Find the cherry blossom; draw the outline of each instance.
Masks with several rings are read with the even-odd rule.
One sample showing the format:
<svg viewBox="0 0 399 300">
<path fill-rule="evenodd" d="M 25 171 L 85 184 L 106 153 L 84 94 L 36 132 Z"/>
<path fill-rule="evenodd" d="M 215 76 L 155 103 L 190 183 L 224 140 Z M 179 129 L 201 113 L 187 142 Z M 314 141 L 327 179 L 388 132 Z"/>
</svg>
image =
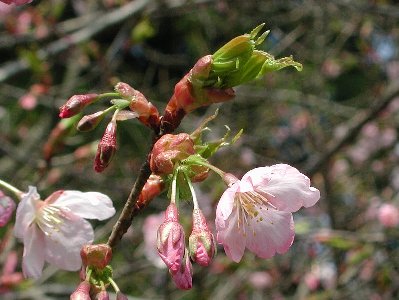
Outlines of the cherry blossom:
<svg viewBox="0 0 399 300">
<path fill-rule="evenodd" d="M 399 210 L 393 205 L 388 203 L 384 203 L 378 210 L 378 214 L 377 215 L 378 219 L 380 222 L 384 227 L 396 227 L 399 223 Z"/>
<path fill-rule="evenodd" d="M 23 195 L 17 209 L 15 226 L 14 231 L 15 236 L 23 241 L 24 246 L 22 266 L 24 277 L 40 278 L 45 261 L 58 267 L 65 270 L 72 271 L 78 270 L 82 264 L 80 253 L 82 246 L 88 244 L 92 243 L 94 236 L 92 225 L 84 219 L 93 219 L 104 220 L 114 215 L 115 211 L 110 198 L 103 194 L 96 192 L 64 191 L 57 191 L 50 195 L 46 200 L 42 201 L 35 187 L 30 186 L 28 193 Z"/>
<path fill-rule="evenodd" d="M 294 225 L 292 213 L 298 210 L 303 206 L 308 207 L 312 206 L 320 199 L 320 191 L 310 185 L 310 179 L 295 168 L 285 164 L 279 164 L 268 167 L 260 167 L 247 172 L 240 181 L 229 173 L 225 175 L 230 184 L 228 188 L 223 194 L 218 204 L 216 212 L 216 219 L 217 241 L 223 245 L 227 256 L 236 262 L 240 261 L 244 253 L 245 247 L 261 258 L 269 258 L 278 253 L 285 253 L 292 244 L 294 237 Z"/>
</svg>

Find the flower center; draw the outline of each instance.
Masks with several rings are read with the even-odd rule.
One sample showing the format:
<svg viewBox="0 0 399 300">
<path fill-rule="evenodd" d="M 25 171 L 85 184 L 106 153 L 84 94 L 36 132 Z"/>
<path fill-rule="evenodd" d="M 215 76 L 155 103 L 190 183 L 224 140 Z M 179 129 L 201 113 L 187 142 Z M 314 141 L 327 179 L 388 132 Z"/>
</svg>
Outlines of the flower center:
<svg viewBox="0 0 399 300">
<path fill-rule="evenodd" d="M 51 205 L 43 205 L 38 211 L 35 221 L 39 228 L 43 231 L 45 235 L 50 236 L 54 231 L 56 232 L 60 231 L 60 227 L 62 226 L 63 222 L 63 212 L 61 208 Z"/>
<path fill-rule="evenodd" d="M 249 192 L 241 193 L 236 193 L 235 198 L 235 204 L 234 204 L 237 208 L 238 215 L 237 226 L 238 230 L 242 232 L 245 237 L 246 233 L 246 228 L 251 228 L 253 235 L 256 235 L 255 229 L 251 227 L 251 221 L 262 222 L 266 220 L 263 219 L 264 215 L 259 211 L 272 209 L 276 210 L 276 207 L 271 204 L 266 197 L 254 191 Z M 274 224 L 271 220 L 269 224 Z"/>
</svg>

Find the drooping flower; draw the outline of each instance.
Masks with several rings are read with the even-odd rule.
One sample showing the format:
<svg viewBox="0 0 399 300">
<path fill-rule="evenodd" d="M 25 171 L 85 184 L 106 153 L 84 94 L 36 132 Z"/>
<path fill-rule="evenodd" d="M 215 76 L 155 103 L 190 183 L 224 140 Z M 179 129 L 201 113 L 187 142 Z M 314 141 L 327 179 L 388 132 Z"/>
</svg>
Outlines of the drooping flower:
<svg viewBox="0 0 399 300">
<path fill-rule="evenodd" d="M 207 224 L 206 219 L 201 210 L 197 208 L 193 210 L 193 225 L 192 232 L 189 238 L 189 254 L 192 260 L 198 264 L 202 266 L 208 266 L 211 262 L 216 253 L 216 245 L 214 237 L 212 233 Z"/>
<path fill-rule="evenodd" d="M 93 229 L 89 222 L 84 219 L 94 219 L 103 220 L 112 216 L 115 212 L 111 199 L 106 195 L 96 192 L 64 191 L 57 191 L 50 195 L 46 200 L 42 201 L 35 187 L 30 186 L 27 194 L 23 195 L 17 209 L 15 226 L 14 231 L 15 236 L 23 241 L 24 247 L 22 266 L 24 276 L 36 278 L 40 277 L 45 261 L 62 269 L 72 271 L 78 270 L 81 266 L 82 262 L 80 255 L 80 251 L 83 245 L 89 244 L 93 241 L 94 235 Z"/>
<path fill-rule="evenodd" d="M 87 281 L 82 281 L 74 292 L 71 294 L 70 299 L 71 300 L 91 300 L 90 293 L 91 284 Z"/>
<path fill-rule="evenodd" d="M 102 138 L 99 143 L 98 146 L 94 162 L 94 169 L 96 172 L 100 172 L 104 171 L 107 166 L 109 165 L 115 154 L 117 149 L 117 138 L 116 134 L 117 126 L 116 120 L 112 119 L 108 124 Z"/>
<path fill-rule="evenodd" d="M 192 276 L 193 274 L 192 265 L 188 255 L 186 254 L 183 259 L 183 262 L 180 267 L 176 272 L 172 272 L 172 270 L 169 270 L 169 271 L 176 286 L 180 289 L 184 290 L 188 290 L 192 288 Z"/>
<path fill-rule="evenodd" d="M 164 221 L 161 225 L 158 230 L 157 239 L 157 246 L 158 252 L 161 258 L 169 269 L 172 274 L 177 273 L 181 268 L 182 264 L 184 264 L 183 260 L 185 253 L 185 239 L 184 230 L 178 219 L 179 215 L 178 210 L 175 204 L 171 203 L 168 207 L 165 213 L 165 217 Z"/>
<path fill-rule="evenodd" d="M 225 175 L 230 183 L 229 187 L 223 194 L 218 204 L 216 212 L 216 221 L 217 239 L 219 243 L 223 244 L 226 253 L 234 262 L 239 262 L 243 256 L 245 248 L 247 248 L 261 258 L 269 258 L 278 253 L 285 253 L 292 244 L 294 237 L 294 226 L 292 212 L 299 210 L 302 206 L 307 207 L 313 206 L 320 198 L 320 191 L 310 185 L 310 179 L 295 168 L 285 164 L 279 164 L 268 167 L 256 168 L 246 173 L 240 181 L 229 174 Z"/>
</svg>

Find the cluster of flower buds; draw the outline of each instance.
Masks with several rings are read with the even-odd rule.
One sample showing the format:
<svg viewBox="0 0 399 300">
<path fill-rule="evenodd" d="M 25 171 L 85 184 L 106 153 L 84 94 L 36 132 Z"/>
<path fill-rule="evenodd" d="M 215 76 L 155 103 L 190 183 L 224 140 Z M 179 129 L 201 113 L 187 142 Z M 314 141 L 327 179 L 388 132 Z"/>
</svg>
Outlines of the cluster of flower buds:
<svg viewBox="0 0 399 300">
<path fill-rule="evenodd" d="M 108 113 L 114 111 L 112 119 L 108 124 L 102 138 L 99 143 L 94 163 L 94 170 L 101 173 L 110 163 L 116 151 L 117 147 L 116 137 L 117 121 L 124 121 L 130 119 L 135 118 L 158 133 L 160 125 L 160 117 L 157 108 L 147 100 L 143 94 L 125 83 L 120 82 L 115 85 L 115 92 L 100 94 L 95 94 L 73 95 L 60 109 L 59 117 L 64 118 L 70 118 L 78 115 L 88 106 L 101 99 L 105 98 L 114 97 L 111 101 L 112 106 L 100 111 L 84 116 L 80 120 L 77 125 L 77 129 L 81 131 L 89 131 L 96 128 Z M 68 131 L 59 129 L 54 131 L 54 135 L 53 142 L 45 147 L 44 152 L 47 161 L 54 151 L 54 144 L 60 139 L 57 137 L 65 137 L 60 134 Z M 129 108 L 129 110 L 124 109 Z"/>
<path fill-rule="evenodd" d="M 183 227 L 179 222 L 179 213 L 176 204 L 172 202 L 168 207 L 165 213 L 165 219 L 158 229 L 157 244 L 158 253 L 168 268 L 173 280 L 178 288 L 186 290 L 192 288 L 192 273 L 193 275 L 191 260 L 202 266 L 208 266 L 216 252 L 216 244 L 213 236 L 200 209 L 196 208 L 193 211 L 193 223 L 192 232 L 189 238 L 189 250 L 186 249 L 186 241 Z"/>
<path fill-rule="evenodd" d="M 197 182 L 202 181 L 208 176 L 209 168 L 206 159 L 197 153 L 198 148 L 204 153 L 211 153 L 208 148 L 203 145 L 195 145 L 200 141 L 200 137 L 204 124 L 202 124 L 192 137 L 186 133 L 176 134 L 166 134 L 159 139 L 154 145 L 150 158 L 150 168 L 153 173 L 165 178 L 170 184 L 170 193 L 171 203 L 166 210 L 164 222 L 159 226 L 157 237 L 157 247 L 159 255 L 168 268 L 174 282 L 181 289 L 190 289 L 192 286 L 192 265 L 191 261 L 203 266 L 208 266 L 216 252 L 216 245 L 214 237 L 208 226 L 205 218 L 199 207 L 192 184 L 192 182 Z M 192 217 L 192 232 L 188 239 L 188 250 L 184 229 L 179 220 L 179 214 L 177 205 L 179 198 L 188 198 L 191 197 L 194 205 Z"/>
<path fill-rule="evenodd" d="M 109 264 L 112 257 L 112 250 L 110 246 L 106 244 L 98 244 L 94 245 L 84 245 L 81 250 L 81 255 L 83 266 L 81 274 L 82 280 L 75 291 L 71 294 L 70 299 L 73 300 L 89 300 L 93 299 L 100 300 L 109 300 L 109 295 L 106 289 L 110 285 L 112 285 L 117 295 L 116 300 L 126 300 L 127 298 L 119 289 L 116 284 L 112 279 L 112 270 Z"/>
</svg>

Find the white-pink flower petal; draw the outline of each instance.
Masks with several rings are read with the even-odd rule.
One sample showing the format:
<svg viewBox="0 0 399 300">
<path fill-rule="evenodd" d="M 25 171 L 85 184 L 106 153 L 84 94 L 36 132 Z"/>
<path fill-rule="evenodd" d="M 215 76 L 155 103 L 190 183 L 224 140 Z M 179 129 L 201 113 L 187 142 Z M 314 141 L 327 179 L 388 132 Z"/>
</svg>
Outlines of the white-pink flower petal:
<svg viewBox="0 0 399 300">
<path fill-rule="evenodd" d="M 277 253 L 282 254 L 288 251 L 293 242 L 295 233 L 294 230 L 294 225 L 293 218 L 291 213 L 272 209 L 266 210 L 259 210 L 259 215 L 255 218 L 249 218 L 246 228 L 247 232 L 246 239 L 246 247 L 258 256 L 265 259 L 270 258 Z"/>
<path fill-rule="evenodd" d="M 293 212 L 299 210 L 302 206 L 307 207 L 313 206 L 320 199 L 320 193 L 318 189 L 310 186 L 310 179 L 295 168 L 285 164 L 279 164 L 268 167 L 263 167 L 252 170 L 245 174 L 242 181 L 249 180 L 252 182 L 254 188 L 257 192 L 261 193 L 279 210 Z"/>
<path fill-rule="evenodd" d="M 239 230 L 238 225 L 238 214 L 237 209 L 234 209 L 226 221 L 217 217 L 216 222 L 217 238 L 217 242 L 223 245 L 226 255 L 231 259 L 236 262 L 240 261 L 243 255 L 245 250 L 246 244 L 245 236 L 243 231 Z M 223 227 L 219 226 L 223 223 Z"/>
<path fill-rule="evenodd" d="M 109 218 L 115 214 L 115 209 L 110 198 L 106 195 L 101 193 L 95 192 L 66 191 L 65 191 L 53 202 L 53 205 L 60 207 L 64 207 L 70 209 L 74 214 L 86 219 L 94 219 L 103 220 Z"/>
<path fill-rule="evenodd" d="M 22 266 L 23 273 L 25 277 L 31 277 L 36 279 L 40 277 L 41 275 L 44 264 L 44 259 L 45 255 L 43 250 L 45 247 L 44 235 L 37 226 L 33 225 L 28 227 L 23 238 L 24 246 Z"/>
<path fill-rule="evenodd" d="M 35 217 L 36 207 L 37 202 L 41 199 L 37 192 L 36 187 L 30 186 L 29 185 L 29 189 L 28 193 L 24 194 L 17 208 L 16 215 L 16 219 L 14 229 L 14 235 L 18 238 L 23 239 L 29 226 L 31 225 Z"/>
<path fill-rule="evenodd" d="M 80 251 L 83 245 L 90 244 L 93 242 L 94 234 L 92 227 L 89 222 L 71 213 L 63 213 L 62 226 L 60 226 L 58 230 L 51 231 L 49 235 L 45 237 L 46 245 L 46 251 L 45 255 L 46 261 L 62 269 L 70 271 L 77 271 L 81 266 L 81 262 Z"/>
</svg>

